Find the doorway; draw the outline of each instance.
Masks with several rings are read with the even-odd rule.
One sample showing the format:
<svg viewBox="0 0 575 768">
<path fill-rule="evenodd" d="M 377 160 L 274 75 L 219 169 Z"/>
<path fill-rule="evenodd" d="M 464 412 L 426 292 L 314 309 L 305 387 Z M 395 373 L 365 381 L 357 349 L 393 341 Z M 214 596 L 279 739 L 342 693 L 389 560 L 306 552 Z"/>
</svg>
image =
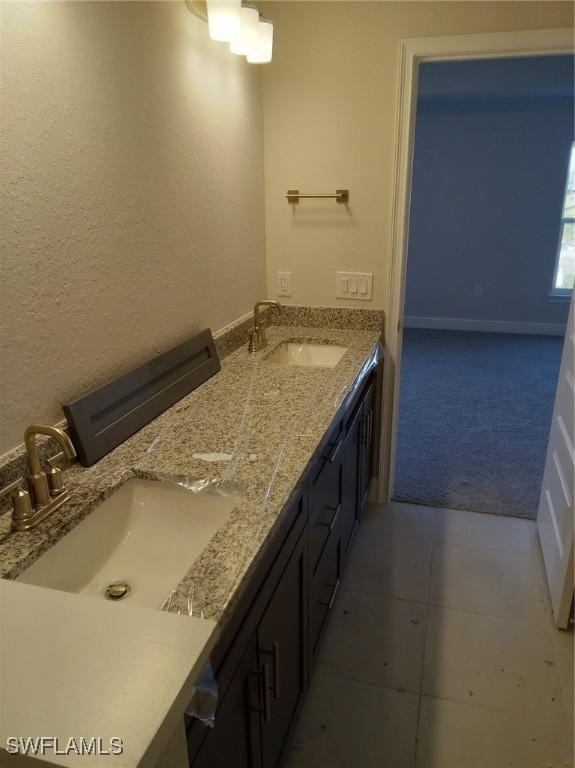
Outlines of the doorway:
<svg viewBox="0 0 575 768">
<path fill-rule="evenodd" d="M 555 294 L 559 262 L 563 265 L 561 288 L 567 277 L 568 258 L 557 261 L 557 248 L 573 132 L 573 57 L 564 55 L 422 63 L 419 72 L 407 268 L 394 497 L 400 501 L 532 518 L 536 516 L 568 308 L 568 297 Z M 563 254 L 570 252 L 568 222 L 562 226 L 567 235 Z"/>
</svg>

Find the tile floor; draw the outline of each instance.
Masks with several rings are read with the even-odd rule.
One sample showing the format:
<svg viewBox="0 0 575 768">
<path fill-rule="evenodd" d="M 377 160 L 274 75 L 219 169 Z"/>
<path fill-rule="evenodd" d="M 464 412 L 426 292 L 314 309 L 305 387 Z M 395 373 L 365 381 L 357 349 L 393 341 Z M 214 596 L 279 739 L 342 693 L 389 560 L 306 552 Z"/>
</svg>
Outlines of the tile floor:
<svg viewBox="0 0 575 768">
<path fill-rule="evenodd" d="M 295 735 L 288 767 L 293 768 L 562 768 L 573 767 L 573 634 L 557 630 L 552 623 L 535 522 L 512 518 L 394 503 L 383 508 L 372 504 L 364 516 L 324 640 L 310 690 Z"/>
</svg>

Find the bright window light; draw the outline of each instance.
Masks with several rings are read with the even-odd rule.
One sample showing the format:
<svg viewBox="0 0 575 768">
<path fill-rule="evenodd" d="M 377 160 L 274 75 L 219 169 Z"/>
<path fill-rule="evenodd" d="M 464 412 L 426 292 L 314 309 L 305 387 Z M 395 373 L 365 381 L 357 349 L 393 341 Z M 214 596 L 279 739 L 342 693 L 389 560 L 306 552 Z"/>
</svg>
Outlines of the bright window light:
<svg viewBox="0 0 575 768">
<path fill-rule="evenodd" d="M 571 148 L 568 172 L 561 223 L 558 254 L 553 286 L 553 293 L 557 295 L 569 294 L 575 283 L 575 144 Z"/>
</svg>

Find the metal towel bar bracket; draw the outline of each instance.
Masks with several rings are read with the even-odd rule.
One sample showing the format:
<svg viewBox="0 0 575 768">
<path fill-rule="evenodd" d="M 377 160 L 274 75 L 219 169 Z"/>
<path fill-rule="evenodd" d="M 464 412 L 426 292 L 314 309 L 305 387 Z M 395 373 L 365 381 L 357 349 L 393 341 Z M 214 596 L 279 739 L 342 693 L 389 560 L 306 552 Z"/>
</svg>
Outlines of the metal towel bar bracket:
<svg viewBox="0 0 575 768">
<path fill-rule="evenodd" d="M 289 203 L 293 204 L 298 203 L 300 199 L 334 199 L 339 203 L 347 204 L 349 201 L 349 189 L 340 189 L 336 190 L 335 194 L 302 194 L 296 189 L 292 189 L 287 191 L 286 197 Z"/>
</svg>

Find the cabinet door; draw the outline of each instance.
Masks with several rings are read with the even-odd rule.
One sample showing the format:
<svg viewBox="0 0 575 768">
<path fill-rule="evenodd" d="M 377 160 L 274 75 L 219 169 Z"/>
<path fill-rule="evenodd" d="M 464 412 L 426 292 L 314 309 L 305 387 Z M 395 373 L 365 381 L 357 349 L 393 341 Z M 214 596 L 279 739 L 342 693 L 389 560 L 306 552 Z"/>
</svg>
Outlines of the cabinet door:
<svg viewBox="0 0 575 768">
<path fill-rule="evenodd" d="M 361 443 L 360 452 L 360 506 L 362 508 L 367 498 L 371 476 L 371 464 L 373 437 L 374 405 L 375 405 L 375 383 L 373 380 L 365 394 L 362 409 Z"/>
<path fill-rule="evenodd" d="M 343 431 L 340 426 L 334 435 L 324 458 L 318 462 L 312 476 L 309 493 L 309 555 L 311 572 L 315 574 L 333 529 L 337 522 L 341 509 L 341 456 L 344 438 Z"/>
<path fill-rule="evenodd" d="M 302 535 L 282 575 L 258 628 L 257 634 L 259 667 L 263 682 L 262 689 L 263 697 L 261 717 L 261 740 L 263 768 L 275 768 L 291 731 L 291 726 L 306 688 L 307 586 L 306 536 Z"/>
<path fill-rule="evenodd" d="M 198 768 L 260 768 L 259 739 L 259 711 L 261 707 L 261 679 L 257 664 L 257 643 L 254 635 L 226 691 L 219 692 L 220 698 L 217 709 L 214 728 L 210 729 L 198 722 L 193 723 L 193 729 L 204 729 L 208 732 L 195 756 L 190 755 L 190 767 Z"/>
<path fill-rule="evenodd" d="M 312 579 L 310 593 L 310 652 L 312 663 L 315 661 L 323 631 L 339 590 L 342 568 L 342 540 L 339 525 L 333 533 L 322 557 L 317 570 Z"/>
<path fill-rule="evenodd" d="M 360 489 L 359 485 L 360 473 L 360 441 L 363 415 L 361 407 L 356 413 L 346 435 L 344 446 L 342 450 L 342 478 L 341 482 L 342 528 L 342 542 L 344 555 L 348 552 L 354 532 L 359 521 L 360 499 Z"/>
</svg>

